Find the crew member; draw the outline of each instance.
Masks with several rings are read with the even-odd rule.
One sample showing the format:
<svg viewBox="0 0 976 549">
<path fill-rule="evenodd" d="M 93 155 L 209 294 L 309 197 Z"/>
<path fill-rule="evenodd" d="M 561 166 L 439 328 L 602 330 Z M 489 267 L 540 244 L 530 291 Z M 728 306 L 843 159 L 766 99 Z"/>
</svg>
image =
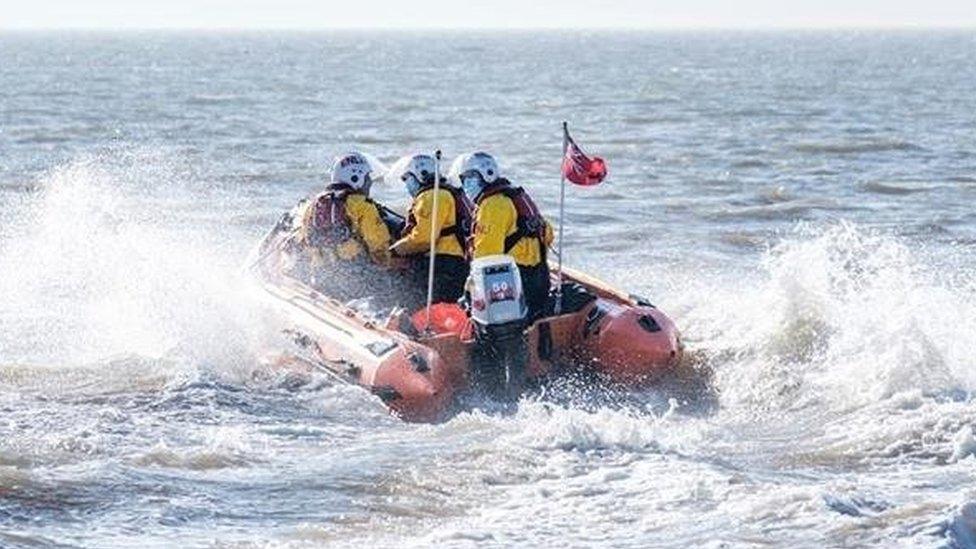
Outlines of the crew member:
<svg viewBox="0 0 976 549">
<path fill-rule="evenodd" d="M 469 269 L 466 257 L 466 241 L 471 223 L 471 204 L 459 188 L 442 183 L 437 192 L 437 212 L 434 211 L 436 164 L 430 155 L 419 154 L 400 159 L 395 165 L 399 167 L 400 178 L 413 200 L 401 238 L 390 248 L 396 255 L 414 257 L 415 285 L 423 291 L 417 294 L 426 296 L 432 231 L 436 235 L 434 265 L 433 302 L 455 302 L 462 296 Z"/>
<path fill-rule="evenodd" d="M 460 155 L 453 163 L 451 173 L 460 180 L 464 192 L 475 205 L 473 226 L 469 247 L 473 258 L 497 254 L 506 254 L 512 256 L 519 268 L 530 321 L 548 313 L 548 299 L 550 287 L 550 276 L 547 260 L 547 248 L 553 239 L 553 228 L 544 218 L 526 191 L 500 176 L 496 160 L 484 151 Z"/>
<path fill-rule="evenodd" d="M 311 199 L 303 212 L 299 239 L 306 253 L 309 273 L 312 284 L 331 296 L 344 300 L 364 297 L 372 292 L 379 268 L 389 265 L 390 233 L 382 218 L 380 206 L 369 198 L 372 167 L 368 159 L 360 153 L 352 152 L 337 158 L 332 168 L 331 181 L 324 191 Z"/>
</svg>

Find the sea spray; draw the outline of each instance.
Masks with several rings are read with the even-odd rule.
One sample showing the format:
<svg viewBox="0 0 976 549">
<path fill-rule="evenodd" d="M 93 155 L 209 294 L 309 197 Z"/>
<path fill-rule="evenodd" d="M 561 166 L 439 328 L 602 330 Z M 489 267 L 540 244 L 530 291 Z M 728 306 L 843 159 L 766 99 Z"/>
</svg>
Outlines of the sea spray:
<svg viewBox="0 0 976 549">
<path fill-rule="evenodd" d="M 976 387 L 976 341 L 969 335 L 976 332 L 976 294 L 972 290 L 972 279 L 945 278 L 923 250 L 918 250 L 907 241 L 846 222 L 828 226 L 801 225 L 765 253 L 754 276 L 708 286 L 707 290 L 693 283 L 677 298 L 676 308 L 683 311 L 678 319 L 690 346 L 705 353 L 716 373 L 724 407 L 733 409 L 743 405 L 758 409 L 797 408 L 815 404 L 837 412 L 891 398 L 902 391 L 919 390 L 932 397 L 947 396 Z"/>
<path fill-rule="evenodd" d="M 18 356 L 30 356 L 30 362 L 89 363 L 116 355 L 135 354 L 154 358 L 177 352 L 198 363 L 233 365 L 246 362 L 266 336 L 266 328 L 236 271 L 242 259 L 222 243 L 218 224 L 208 231 L 189 224 L 183 202 L 190 199 L 219 200 L 220 196 L 185 197 L 194 182 L 181 179 L 193 175 L 176 160 L 154 152 L 123 150 L 88 156 L 53 169 L 41 177 L 37 191 L 19 204 L 0 251 L 0 265 L 8 265 L 0 283 L 5 316 L 20 315 L 23 324 L 0 335 L 3 361 L 17 361 Z"/>
</svg>

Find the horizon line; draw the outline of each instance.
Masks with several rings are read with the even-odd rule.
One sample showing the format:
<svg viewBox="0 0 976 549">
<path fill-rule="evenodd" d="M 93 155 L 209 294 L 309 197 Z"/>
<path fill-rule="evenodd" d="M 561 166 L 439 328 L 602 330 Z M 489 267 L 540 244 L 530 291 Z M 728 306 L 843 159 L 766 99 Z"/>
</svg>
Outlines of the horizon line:
<svg viewBox="0 0 976 549">
<path fill-rule="evenodd" d="M 463 26 L 422 26 L 408 27 L 386 26 L 327 26 L 313 27 L 291 26 L 186 26 L 182 25 L 164 26 L 129 27 L 71 26 L 0 26 L 0 32 L 45 32 L 62 31 L 93 32 L 193 32 L 197 31 L 210 32 L 359 32 L 369 31 L 390 32 L 428 32 L 435 31 L 454 32 L 467 31 L 504 32 L 550 32 L 569 31 L 588 32 L 611 31 L 624 32 L 687 31 L 894 31 L 953 30 L 957 31 L 976 30 L 976 22 L 959 24 L 838 24 L 788 25 L 754 25 L 750 26 L 716 25 L 687 26 L 683 25 L 629 26 L 487 26 L 483 27 Z"/>
</svg>

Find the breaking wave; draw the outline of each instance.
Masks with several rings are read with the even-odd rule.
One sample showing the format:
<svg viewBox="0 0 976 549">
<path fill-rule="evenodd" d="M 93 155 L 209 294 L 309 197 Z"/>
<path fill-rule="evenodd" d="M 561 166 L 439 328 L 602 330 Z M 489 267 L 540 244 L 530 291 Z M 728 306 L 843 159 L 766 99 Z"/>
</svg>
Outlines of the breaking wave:
<svg viewBox="0 0 976 549">
<path fill-rule="evenodd" d="M 117 355 L 136 355 L 151 358 L 177 354 L 197 364 L 241 364 L 264 336 L 261 321 L 235 273 L 241 257 L 229 243 L 220 239 L 223 233 L 215 223 L 210 231 L 188 206 L 200 200 L 221 200 L 194 187 L 198 175 L 177 160 L 152 151 L 115 151 L 86 157 L 55 169 L 40 178 L 36 191 L 24 195 L 9 214 L 11 220 L 0 240 L 0 264 L 7 266 L 0 282 L 1 314 L 19 321 L 0 335 L 0 355 L 9 364 L 19 362 L 65 364 L 92 363 Z"/>
<path fill-rule="evenodd" d="M 972 453 L 970 426 L 976 422 L 976 405 L 970 396 L 976 385 L 976 274 L 965 254 L 944 256 L 909 241 L 847 223 L 823 227 L 801 226 L 767 250 L 754 276 L 731 276 L 686 288 L 675 306 L 684 335 L 703 363 L 713 370 L 720 403 L 719 423 L 765 425 L 795 438 L 793 451 L 782 459 L 795 464 L 835 464 L 852 460 L 915 458 L 950 463 Z"/>
</svg>

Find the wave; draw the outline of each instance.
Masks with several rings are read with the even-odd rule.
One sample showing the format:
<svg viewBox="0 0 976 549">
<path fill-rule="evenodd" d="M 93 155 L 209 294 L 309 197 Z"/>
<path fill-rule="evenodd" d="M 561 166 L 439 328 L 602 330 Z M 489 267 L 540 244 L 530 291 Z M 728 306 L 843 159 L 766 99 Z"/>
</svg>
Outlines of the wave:
<svg viewBox="0 0 976 549">
<path fill-rule="evenodd" d="M 759 205 L 744 206 L 735 208 L 728 208 L 712 213 L 711 217 L 718 219 L 778 220 L 794 220 L 807 218 L 810 214 L 816 210 L 849 211 L 860 207 L 826 198 L 811 198 L 795 200 L 790 199 L 788 192 L 784 189 L 774 188 L 759 197 L 763 203 Z"/>
<path fill-rule="evenodd" d="M 179 161 L 157 151 L 121 150 L 85 157 L 54 169 L 39 178 L 37 189 L 10 212 L 11 221 L 0 238 L 0 264 L 17 266 L 0 277 L 0 314 L 18 321 L 0 335 L 5 362 L 68 364 L 94 363 L 113 356 L 162 357 L 177 351 L 202 363 L 239 365 L 266 336 L 262 315 L 248 298 L 246 282 L 237 277 L 238 253 L 205 228 L 179 221 L 180 199 L 209 200 L 195 183 L 200 176 Z"/>
<path fill-rule="evenodd" d="M 251 104 L 255 102 L 253 99 L 243 95 L 227 93 L 222 94 L 218 93 L 208 94 L 203 93 L 192 95 L 186 99 L 186 104 L 191 105 L 198 106 L 215 105 L 220 106 L 232 104 Z"/>
<path fill-rule="evenodd" d="M 591 411 L 559 406 L 537 401 L 522 400 L 514 416 L 501 416 L 477 410 L 460 414 L 451 420 L 450 429 L 490 428 L 495 430 L 501 444 L 543 451 L 552 450 L 579 452 L 612 449 L 632 451 L 655 451 L 659 449 L 658 436 L 661 432 L 661 425 L 655 426 L 653 419 L 636 414 L 630 411 L 617 411 L 604 408 Z"/>
<path fill-rule="evenodd" d="M 206 448 L 188 448 L 184 446 L 173 448 L 162 442 L 157 444 L 144 453 L 132 459 L 133 464 L 142 467 L 157 467 L 173 469 L 182 469 L 194 471 L 205 471 L 221 469 L 246 467 L 261 461 L 255 458 L 255 451 L 239 441 L 247 439 L 232 431 L 214 438 Z"/>
<path fill-rule="evenodd" d="M 758 194 L 760 200 L 766 204 L 773 204 L 792 201 L 793 197 L 792 194 L 788 188 L 782 185 L 774 186 L 761 189 Z"/>
<path fill-rule="evenodd" d="M 718 239 L 722 242 L 733 247 L 760 250 L 768 243 L 769 239 L 768 235 L 766 235 L 752 231 L 739 230 L 741 231 L 727 231 L 719 233 Z"/>
<path fill-rule="evenodd" d="M 14 139 L 14 144 L 25 145 L 59 145 L 68 143 L 77 138 L 77 135 L 68 135 L 46 132 L 44 133 L 38 133 L 21 137 Z"/>
<path fill-rule="evenodd" d="M 891 140 L 880 140 L 856 142 L 815 142 L 795 144 L 791 148 L 796 152 L 812 154 L 851 154 L 875 152 L 902 151 L 921 151 L 926 150 L 917 144 L 907 141 L 893 139 Z"/>
<path fill-rule="evenodd" d="M 832 176 L 837 175 L 841 172 L 831 169 L 819 168 L 821 169 L 817 169 L 811 170 L 806 174 L 816 176 Z"/>
<path fill-rule="evenodd" d="M 742 160 L 731 163 L 732 168 L 740 169 L 761 168 L 765 168 L 770 166 L 770 164 L 764 161 L 760 160 Z"/>
<path fill-rule="evenodd" d="M 667 114 L 653 115 L 642 114 L 640 115 L 629 115 L 622 117 L 621 122 L 625 124 L 642 125 L 667 124 L 673 124 L 687 122 L 690 118 L 677 115 L 665 115 Z"/>
<path fill-rule="evenodd" d="M 953 547 L 971 547 L 976 546 L 976 503 L 969 502 L 958 507 L 949 520 L 944 525 L 943 531 L 946 538 Z"/>
<path fill-rule="evenodd" d="M 874 181 L 865 183 L 861 186 L 863 190 L 877 194 L 901 196 L 929 191 L 933 188 L 922 183 L 904 182 L 889 182 Z"/>
<path fill-rule="evenodd" d="M 14 392 L 22 396 L 40 396 L 63 399 L 70 398 L 85 398 L 145 391 L 161 391 L 187 373 L 185 366 L 177 361 L 131 355 L 111 358 L 87 365 L 74 365 L 68 368 L 56 365 L 0 364 L 0 390 Z"/>
<path fill-rule="evenodd" d="M 22 193 L 29 194 L 37 191 L 39 187 L 36 182 L 26 181 L 10 181 L 8 182 L 0 181 L 0 190 L 7 192 Z"/>
<path fill-rule="evenodd" d="M 905 391 L 917 391 L 932 397 L 976 389 L 975 344 L 970 334 L 976 333 L 976 276 L 971 266 L 948 275 L 941 267 L 928 265 L 925 255 L 907 241 L 845 223 L 817 229 L 801 224 L 795 237 L 787 238 L 771 248 L 761 261 L 762 279 L 745 287 L 743 281 L 703 281 L 708 291 L 686 280 L 684 293 L 709 295 L 708 301 L 691 301 L 678 322 L 701 350 L 711 356 L 725 406 L 749 406 L 757 410 L 804 407 L 813 404 L 841 411 L 886 400 Z"/>
</svg>

